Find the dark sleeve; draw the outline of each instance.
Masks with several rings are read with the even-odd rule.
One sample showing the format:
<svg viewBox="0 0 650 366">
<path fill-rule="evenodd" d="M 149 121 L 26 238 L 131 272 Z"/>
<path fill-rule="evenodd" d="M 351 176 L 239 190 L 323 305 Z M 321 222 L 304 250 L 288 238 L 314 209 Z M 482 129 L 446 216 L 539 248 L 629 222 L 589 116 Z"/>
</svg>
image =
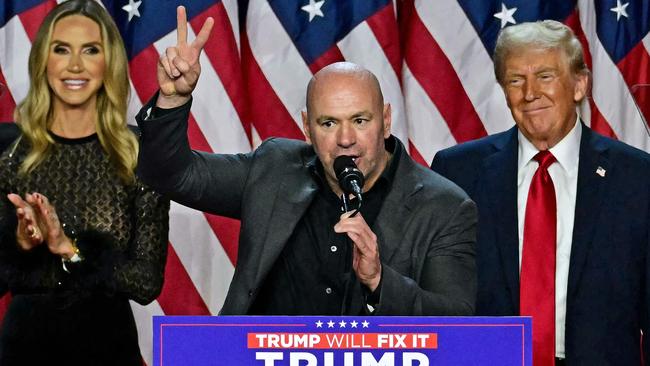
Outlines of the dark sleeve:
<svg viewBox="0 0 650 366">
<path fill-rule="evenodd" d="M 466 199 L 449 213 L 449 219 L 438 234 L 428 244 L 428 248 L 418 281 L 404 275 L 387 265 L 382 265 L 383 269 L 382 285 L 379 306 L 375 315 L 413 315 L 468 316 L 474 314 L 477 288 L 475 253 L 477 210 L 473 201 Z"/>
<path fill-rule="evenodd" d="M 0 281 L 4 286 L 9 278 L 12 264 L 11 253 L 16 245 L 15 238 L 16 220 L 12 217 L 16 215 L 11 208 L 11 204 L 5 196 L 12 191 L 9 174 L 9 169 L 10 159 L 7 153 L 3 153 L 0 158 L 0 248 Z"/>
<path fill-rule="evenodd" d="M 48 267 L 52 266 L 46 246 L 39 246 L 30 251 L 25 251 L 19 248 L 16 239 L 17 220 L 15 208 L 7 198 L 7 193 L 15 193 L 15 175 L 19 162 L 15 155 L 10 153 L 16 145 L 12 144 L 0 157 L 0 280 L 11 289 L 38 286 L 49 274 Z"/>
<path fill-rule="evenodd" d="M 0 123 L 0 151 L 4 151 L 8 147 L 10 146 L 12 142 L 16 140 L 20 134 L 20 130 L 15 123 Z"/>
<path fill-rule="evenodd" d="M 66 262 L 66 268 L 77 285 L 83 289 L 94 291 L 99 290 L 123 295 L 143 305 L 153 301 L 161 292 L 167 253 L 169 200 L 137 181 L 135 199 L 133 203 L 133 213 L 134 229 L 126 252 L 116 251 L 113 236 L 94 230 L 88 230 L 74 234 L 83 260 L 76 263 Z"/>
<path fill-rule="evenodd" d="M 152 116 L 149 111 L 154 111 L 156 95 L 142 109 L 136 118 L 141 132 L 138 174 L 145 183 L 177 202 L 196 209 L 238 219 L 241 215 L 241 203 L 244 192 L 244 188 L 250 168 L 250 154 L 214 154 L 203 152 L 191 151 L 187 137 L 187 128 L 191 101 L 183 106 L 168 110 L 156 110 Z"/>
<path fill-rule="evenodd" d="M 116 267 L 114 278 L 119 292 L 126 293 L 129 298 L 141 304 L 146 304 L 154 300 L 160 293 L 162 289 L 165 265 L 167 256 L 169 221 L 169 201 L 162 196 L 143 184 L 139 182 L 135 202 L 135 231 L 126 256 Z"/>
<path fill-rule="evenodd" d="M 7 279 L 7 274 L 0 270 L 0 298 L 6 294 L 8 290 Z M 0 266 L 5 266 L 2 259 L 2 249 L 0 249 Z M 1 227 L 0 230 L 4 230 Z M 1 219 L 0 219 L 1 222 L 3 220 Z M 2 239 L 0 236 L 0 240 Z M 2 243 L 0 243 L 1 247 Z"/>
<path fill-rule="evenodd" d="M 440 151 L 435 154 L 435 155 L 433 160 L 431 164 L 431 169 L 441 175 L 447 177 L 446 166 L 446 162 L 444 156 L 444 151 Z"/>
</svg>

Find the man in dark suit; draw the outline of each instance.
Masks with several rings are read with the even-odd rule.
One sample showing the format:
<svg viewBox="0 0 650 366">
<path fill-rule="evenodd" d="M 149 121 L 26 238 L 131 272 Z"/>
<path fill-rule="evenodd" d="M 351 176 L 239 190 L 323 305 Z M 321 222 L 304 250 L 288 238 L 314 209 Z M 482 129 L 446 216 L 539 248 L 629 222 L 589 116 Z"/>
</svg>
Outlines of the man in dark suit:
<svg viewBox="0 0 650 366">
<path fill-rule="evenodd" d="M 648 330 L 648 289 L 650 285 L 648 256 L 650 211 L 650 156 L 644 152 L 597 134 L 580 121 L 575 108 L 587 93 L 589 72 L 584 62 L 580 44 L 569 28 L 556 21 L 533 22 L 504 28 L 499 36 L 494 57 L 495 71 L 516 123 L 511 130 L 440 151 L 434 158 L 432 168 L 461 186 L 476 202 L 479 210 L 479 226 L 477 242 L 478 291 L 477 315 L 533 315 L 534 365 L 640 365 L 640 333 Z M 644 350 L 647 365 L 650 351 L 646 343 Z"/>
<path fill-rule="evenodd" d="M 205 26 L 191 45 L 186 44 L 184 10 L 179 10 L 179 45 L 169 48 L 161 59 L 157 73 L 161 91 L 140 113 L 137 119 L 142 131 L 139 170 L 142 179 L 177 202 L 201 210 L 242 220 L 237 265 L 221 314 L 312 314 L 355 315 L 365 314 L 400 315 L 473 315 L 476 289 L 474 253 L 476 214 L 474 203 L 454 184 L 414 162 L 397 139 L 390 134 L 391 118 L 390 105 L 384 103 L 378 81 L 372 73 L 354 64 L 340 63 L 327 66 L 316 74 L 309 84 L 307 94 L 307 112 L 303 114 L 304 131 L 308 142 L 284 139 L 269 139 L 252 153 L 232 155 L 191 152 L 186 133 L 191 94 L 199 74 L 198 55 L 207 38 Z M 340 155 L 352 156 L 366 178 L 359 215 L 342 214 L 340 197 L 342 192 L 333 169 L 333 160 Z"/>
</svg>

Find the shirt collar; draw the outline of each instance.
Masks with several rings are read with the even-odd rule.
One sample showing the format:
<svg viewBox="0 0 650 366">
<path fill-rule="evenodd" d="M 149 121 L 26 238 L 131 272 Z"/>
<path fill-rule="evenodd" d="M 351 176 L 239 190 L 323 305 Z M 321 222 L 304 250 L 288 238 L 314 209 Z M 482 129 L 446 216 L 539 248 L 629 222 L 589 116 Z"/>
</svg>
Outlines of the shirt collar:
<svg viewBox="0 0 650 366">
<path fill-rule="evenodd" d="M 571 174 L 575 172 L 578 167 L 580 142 L 582 133 L 582 125 L 578 117 L 574 126 L 564 138 L 554 146 L 549 149 L 559 164 L 567 173 Z M 518 166 L 519 170 L 523 169 L 533 158 L 539 151 L 519 130 L 518 133 L 518 157 L 519 155 Z"/>
</svg>

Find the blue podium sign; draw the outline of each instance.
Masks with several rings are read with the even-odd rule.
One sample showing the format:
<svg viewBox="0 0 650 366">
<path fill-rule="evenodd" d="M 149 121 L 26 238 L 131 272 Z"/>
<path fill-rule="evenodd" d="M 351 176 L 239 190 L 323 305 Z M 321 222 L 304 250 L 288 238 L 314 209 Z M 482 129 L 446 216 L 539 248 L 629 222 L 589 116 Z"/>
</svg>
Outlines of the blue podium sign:
<svg viewBox="0 0 650 366">
<path fill-rule="evenodd" d="M 417 366 L 440 365 L 505 365 L 532 366 L 531 318 L 526 317 L 339 317 L 317 316 L 300 317 L 222 316 L 154 316 L 154 366 L 248 365 L 267 366 Z"/>
</svg>

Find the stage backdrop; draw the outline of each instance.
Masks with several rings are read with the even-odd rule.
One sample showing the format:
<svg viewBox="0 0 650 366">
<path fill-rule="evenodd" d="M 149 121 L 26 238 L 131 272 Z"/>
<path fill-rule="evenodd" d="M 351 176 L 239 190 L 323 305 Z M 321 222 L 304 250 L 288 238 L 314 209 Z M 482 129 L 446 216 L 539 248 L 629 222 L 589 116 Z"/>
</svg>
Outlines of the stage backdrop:
<svg viewBox="0 0 650 366">
<path fill-rule="evenodd" d="M 270 136 L 282 136 L 302 139 L 300 113 L 304 108 L 305 87 L 312 74 L 331 62 L 349 60 L 363 65 L 378 75 L 386 100 L 393 105 L 393 133 L 406 143 L 414 159 L 428 165 L 438 149 L 505 130 L 514 124 L 493 74 L 491 55 L 498 31 L 505 26 L 540 19 L 556 19 L 569 25 L 581 36 L 587 55 L 587 62 L 593 72 L 593 93 L 582 111 L 582 119 L 597 131 L 645 150 L 650 150 L 647 120 L 650 115 L 650 3 L 646 0 L 481 0 L 239 0 L 106 0 L 102 2 L 113 15 L 126 42 L 132 85 L 130 117 L 156 92 L 155 70 L 159 53 L 175 42 L 175 6 L 186 5 L 191 23 L 190 36 L 194 35 L 209 15 L 217 21 L 201 59 L 203 71 L 194 95 L 189 134 L 193 149 L 224 153 L 246 152 Z M 237 254 L 238 222 L 201 213 L 172 203 L 169 253 L 164 290 L 158 300 L 147 306 L 134 305 L 144 359 L 151 365 L 151 315 L 217 314 L 223 302 Z M 8 87 L 0 99 L 0 121 L 10 122 L 15 104 L 25 96 L 28 86 L 27 60 L 30 44 L 46 12 L 57 4 L 55 0 L 1 0 L 0 5 L 0 81 Z"/>
</svg>

